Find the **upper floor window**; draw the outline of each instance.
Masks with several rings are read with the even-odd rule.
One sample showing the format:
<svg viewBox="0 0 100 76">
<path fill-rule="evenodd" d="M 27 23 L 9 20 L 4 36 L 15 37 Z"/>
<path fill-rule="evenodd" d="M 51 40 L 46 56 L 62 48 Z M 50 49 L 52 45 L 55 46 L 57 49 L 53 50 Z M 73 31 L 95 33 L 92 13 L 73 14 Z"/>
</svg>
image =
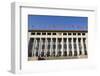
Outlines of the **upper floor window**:
<svg viewBox="0 0 100 76">
<path fill-rule="evenodd" d="M 82 33 L 82 35 L 85 35 L 85 33 Z"/>
<path fill-rule="evenodd" d="M 41 35 L 42 34 L 38 32 L 37 35 Z"/>
<path fill-rule="evenodd" d="M 47 33 L 47 35 L 51 35 L 51 33 Z"/>
<path fill-rule="evenodd" d="M 56 33 L 53 33 L 53 35 L 56 35 Z"/>
<path fill-rule="evenodd" d="M 31 35 L 35 35 L 35 32 L 32 32 Z"/>
<path fill-rule="evenodd" d="M 71 35 L 71 33 L 68 33 L 68 35 Z"/>
<path fill-rule="evenodd" d="M 63 33 L 63 35 L 67 35 L 67 33 Z"/>
<path fill-rule="evenodd" d="M 73 35 L 76 35 L 76 33 L 73 33 Z"/>
<path fill-rule="evenodd" d="M 44 33 L 43 31 L 42 35 L 46 35 L 45 31 Z"/>
<path fill-rule="evenodd" d="M 81 33 L 78 33 L 78 35 L 81 35 Z"/>
</svg>

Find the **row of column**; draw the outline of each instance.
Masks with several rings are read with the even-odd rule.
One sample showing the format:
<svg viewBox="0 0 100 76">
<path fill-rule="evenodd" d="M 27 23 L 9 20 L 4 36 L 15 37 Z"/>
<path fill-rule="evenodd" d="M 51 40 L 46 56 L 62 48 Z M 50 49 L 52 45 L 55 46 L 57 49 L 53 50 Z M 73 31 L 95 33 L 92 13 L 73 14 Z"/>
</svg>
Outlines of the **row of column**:
<svg viewBox="0 0 100 76">
<path fill-rule="evenodd" d="M 63 38 L 30 38 L 28 48 L 28 55 L 29 57 L 36 56 L 48 56 L 46 57 L 53 56 L 74 56 L 87 55 L 86 39 L 87 38 L 77 38 L 79 37 L 75 38 L 65 38 L 61 37 Z"/>
</svg>

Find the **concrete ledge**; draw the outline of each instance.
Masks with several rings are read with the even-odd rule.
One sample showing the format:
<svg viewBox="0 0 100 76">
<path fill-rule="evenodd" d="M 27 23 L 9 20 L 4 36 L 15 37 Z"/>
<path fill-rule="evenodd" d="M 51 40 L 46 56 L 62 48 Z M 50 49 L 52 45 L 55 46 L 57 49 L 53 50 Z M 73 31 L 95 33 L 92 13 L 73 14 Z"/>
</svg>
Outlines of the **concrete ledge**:
<svg viewBox="0 0 100 76">
<path fill-rule="evenodd" d="M 54 56 L 46 57 L 42 57 L 46 60 L 53 60 L 66 59 L 77 59 L 84 58 L 88 58 L 88 56 L 86 55 L 82 55 L 78 56 Z M 38 57 L 28 57 L 28 60 L 30 61 L 34 60 L 32 61 L 37 60 L 38 60 Z"/>
</svg>

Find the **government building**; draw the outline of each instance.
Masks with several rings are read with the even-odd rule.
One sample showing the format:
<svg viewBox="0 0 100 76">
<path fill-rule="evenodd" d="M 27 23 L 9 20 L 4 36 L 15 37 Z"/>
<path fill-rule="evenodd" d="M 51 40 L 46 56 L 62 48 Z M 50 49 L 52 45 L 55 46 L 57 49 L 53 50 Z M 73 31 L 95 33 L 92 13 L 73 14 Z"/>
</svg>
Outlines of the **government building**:
<svg viewBox="0 0 100 76">
<path fill-rule="evenodd" d="M 73 58 L 73 57 L 77 58 L 76 57 L 78 58 L 83 57 L 87 57 L 87 31 L 29 31 L 28 33 L 29 37 L 28 54 L 29 57 L 38 57 L 38 56 L 46 58 L 45 57 L 53 56 L 51 57 L 67 56 L 65 57 L 63 58 L 67 58 L 68 55 L 68 58 Z"/>
<path fill-rule="evenodd" d="M 43 30 L 39 29 L 40 30 L 30 29 L 28 31 L 28 60 L 49 60 L 64 59 L 73 59 L 86 58 L 88 57 L 87 42 L 88 32 L 87 28 L 82 27 L 84 26 L 80 27 L 80 25 L 74 25 L 70 26 L 72 25 L 60 26 L 62 25 L 56 26 L 57 27 L 51 25 L 50 27 L 49 25 L 50 29 L 49 27 L 47 31 L 44 27 L 44 30 L 42 29 Z M 63 29 L 65 28 L 71 28 L 69 29 Z M 59 29 L 57 28 L 60 27 Z"/>
</svg>

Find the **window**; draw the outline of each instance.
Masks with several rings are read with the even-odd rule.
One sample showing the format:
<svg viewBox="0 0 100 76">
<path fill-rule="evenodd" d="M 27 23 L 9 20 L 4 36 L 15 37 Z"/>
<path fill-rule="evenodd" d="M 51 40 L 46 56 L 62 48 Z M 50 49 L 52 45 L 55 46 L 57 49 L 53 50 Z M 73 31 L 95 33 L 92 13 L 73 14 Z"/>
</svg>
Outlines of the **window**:
<svg viewBox="0 0 100 76">
<path fill-rule="evenodd" d="M 35 35 L 35 32 L 32 32 L 31 35 Z"/>
<path fill-rule="evenodd" d="M 55 51 L 54 49 L 52 55 L 55 56 Z"/>
<path fill-rule="evenodd" d="M 76 35 L 76 33 L 73 33 L 73 35 Z"/>
<path fill-rule="evenodd" d="M 61 56 L 61 51 L 59 49 L 58 54 L 57 56 Z"/>
<path fill-rule="evenodd" d="M 82 33 L 82 35 L 85 35 L 85 33 Z"/>
<path fill-rule="evenodd" d="M 71 35 L 71 33 L 68 33 L 68 35 Z"/>
<path fill-rule="evenodd" d="M 67 49 L 67 39 L 65 37 L 64 40 L 63 44 L 64 46 L 63 47 L 65 52 Z"/>
<path fill-rule="evenodd" d="M 68 49 L 67 48 L 67 44 L 64 44 L 64 50 Z"/>
<path fill-rule="evenodd" d="M 68 39 L 64 38 L 64 42 L 68 41 L 66 40 Z"/>
<path fill-rule="evenodd" d="M 42 38 L 43 43 L 45 43 L 45 38 Z"/>
<path fill-rule="evenodd" d="M 36 51 L 36 56 L 38 56 L 38 51 Z"/>
<path fill-rule="evenodd" d="M 87 55 L 86 43 L 85 42 L 86 38 L 83 38 L 83 42 L 84 48 L 84 54 Z"/>
<path fill-rule="evenodd" d="M 50 38 L 46 39 L 48 40 L 48 51 L 50 48 L 50 43 L 51 39 Z"/>
<path fill-rule="evenodd" d="M 42 34 L 38 32 L 37 35 L 38 35 Z"/>
<path fill-rule="evenodd" d="M 77 56 L 77 51 L 74 51 L 74 56 Z"/>
<path fill-rule="evenodd" d="M 56 38 L 53 38 L 53 42 L 56 42 Z"/>
<path fill-rule="evenodd" d="M 77 38 L 73 38 L 73 41 L 74 51 L 78 51 L 77 50 L 76 39 Z M 77 52 L 73 52 L 75 53 Z"/>
<path fill-rule="evenodd" d="M 44 33 L 43 31 L 42 35 L 46 35 L 45 31 Z"/>
<path fill-rule="evenodd" d="M 69 56 L 72 56 L 72 51 L 69 51 Z"/>
<path fill-rule="evenodd" d="M 53 46 L 53 49 L 57 48 L 56 47 L 55 43 Z"/>
<path fill-rule="evenodd" d="M 47 35 L 51 35 L 51 33 L 47 33 Z"/>
<path fill-rule="evenodd" d="M 53 49 L 57 48 L 56 47 L 56 38 L 53 38 L 53 43 L 52 41 L 53 45 Z"/>
<path fill-rule="evenodd" d="M 82 51 L 80 49 L 79 54 L 80 55 L 82 55 Z"/>
<path fill-rule="evenodd" d="M 69 43 L 69 49 L 71 52 L 72 49 L 71 38 L 68 39 Z"/>
<path fill-rule="evenodd" d="M 78 35 L 81 35 L 81 33 L 78 33 Z"/>
<path fill-rule="evenodd" d="M 58 38 L 58 42 L 61 42 L 61 38 Z"/>
<path fill-rule="evenodd" d="M 53 35 L 56 35 L 56 33 L 53 33 Z"/>
<path fill-rule="evenodd" d="M 64 51 L 63 56 L 67 56 L 67 51 Z"/>
<path fill-rule="evenodd" d="M 82 53 L 82 49 L 81 42 L 81 38 L 78 38 L 78 42 L 79 48 L 79 55 L 83 54 Z"/>
<path fill-rule="evenodd" d="M 63 33 L 63 35 L 67 35 L 67 33 Z"/>
<path fill-rule="evenodd" d="M 45 44 L 43 42 L 42 49 L 45 49 Z"/>
<path fill-rule="evenodd" d="M 39 49 L 39 45 L 40 39 L 39 38 L 35 39 L 37 40 L 37 44 L 36 49 L 37 51 Z"/>
<path fill-rule="evenodd" d="M 58 50 L 62 49 L 61 48 L 61 41 L 58 40 Z"/>
</svg>

